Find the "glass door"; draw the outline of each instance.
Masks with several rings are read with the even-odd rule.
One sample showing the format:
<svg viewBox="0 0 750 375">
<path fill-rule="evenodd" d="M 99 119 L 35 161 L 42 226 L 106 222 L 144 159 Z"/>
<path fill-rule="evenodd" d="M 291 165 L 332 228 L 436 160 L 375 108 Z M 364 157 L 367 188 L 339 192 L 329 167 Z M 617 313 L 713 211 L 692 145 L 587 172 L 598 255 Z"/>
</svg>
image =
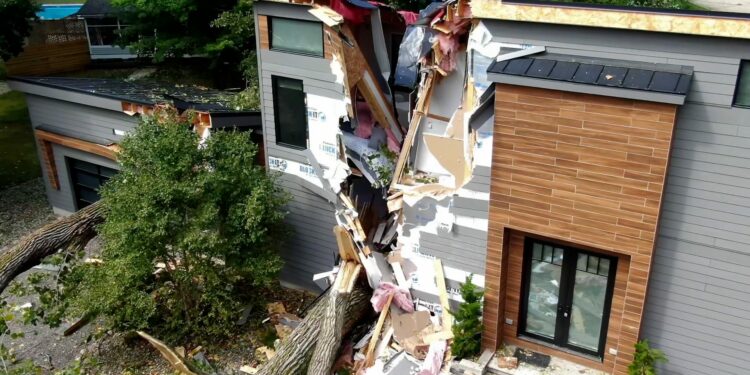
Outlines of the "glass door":
<svg viewBox="0 0 750 375">
<path fill-rule="evenodd" d="M 616 267 L 616 258 L 611 257 L 533 239 L 527 239 L 524 258 L 523 291 L 519 334 L 535 338 L 601 358 L 603 352 Z"/>
</svg>

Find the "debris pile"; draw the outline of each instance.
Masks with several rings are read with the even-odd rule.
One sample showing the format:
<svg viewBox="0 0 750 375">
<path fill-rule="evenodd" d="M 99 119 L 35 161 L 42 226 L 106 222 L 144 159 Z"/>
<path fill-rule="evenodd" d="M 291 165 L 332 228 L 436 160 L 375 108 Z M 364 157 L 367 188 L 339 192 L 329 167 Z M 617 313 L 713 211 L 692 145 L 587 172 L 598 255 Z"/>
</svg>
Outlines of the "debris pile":
<svg viewBox="0 0 750 375">
<path fill-rule="evenodd" d="M 293 373 L 326 374 L 343 368 L 358 374 L 411 374 L 432 375 L 448 371 L 451 363 L 452 310 L 461 298 L 446 286 L 446 273 L 455 270 L 444 267 L 440 259 L 419 253 L 420 232 L 426 229 L 450 233 L 454 223 L 450 209 L 454 198 L 475 194 L 462 188 L 472 180 L 476 165 L 490 166 L 491 131 L 486 130 L 476 114 L 489 106 L 494 91 L 482 76 L 472 70 L 469 59 L 493 57 L 499 53 L 478 24 L 472 24 L 469 0 L 453 0 L 432 4 L 418 13 L 397 11 L 386 5 L 355 0 L 323 0 L 310 2 L 308 12 L 324 24 L 324 50 L 334 77 L 343 90 L 337 99 L 306 92 L 308 123 L 317 130 L 309 133 L 309 146 L 304 152 L 309 164 L 269 157 L 269 168 L 281 171 L 294 171 L 305 181 L 305 187 L 334 205 L 337 225 L 332 229 L 338 245 L 337 267 L 314 276 L 314 281 L 327 290 L 301 322 L 285 324 L 283 312 L 272 313 L 276 330 L 282 341 L 257 374 Z M 386 48 L 385 35 L 404 34 L 399 48 Z M 429 220 L 413 212 L 422 210 L 433 213 Z M 393 73 L 390 61 L 397 61 Z"/>
</svg>

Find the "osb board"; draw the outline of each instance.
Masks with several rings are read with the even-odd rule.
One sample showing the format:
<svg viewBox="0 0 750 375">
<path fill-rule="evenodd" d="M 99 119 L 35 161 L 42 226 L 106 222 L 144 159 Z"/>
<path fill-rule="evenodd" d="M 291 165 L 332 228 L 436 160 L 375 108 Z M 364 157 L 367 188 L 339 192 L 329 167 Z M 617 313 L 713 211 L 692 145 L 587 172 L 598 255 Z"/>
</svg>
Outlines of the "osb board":
<svg viewBox="0 0 750 375">
<path fill-rule="evenodd" d="M 552 5 L 535 5 L 505 4 L 497 0 L 471 0 L 472 15 L 477 18 L 485 18 L 518 21 L 538 22 L 558 24 L 639 30 L 710 36 L 750 39 L 750 20 L 678 14 L 668 14 L 652 12 L 599 9 L 587 9 L 563 7 Z"/>
</svg>

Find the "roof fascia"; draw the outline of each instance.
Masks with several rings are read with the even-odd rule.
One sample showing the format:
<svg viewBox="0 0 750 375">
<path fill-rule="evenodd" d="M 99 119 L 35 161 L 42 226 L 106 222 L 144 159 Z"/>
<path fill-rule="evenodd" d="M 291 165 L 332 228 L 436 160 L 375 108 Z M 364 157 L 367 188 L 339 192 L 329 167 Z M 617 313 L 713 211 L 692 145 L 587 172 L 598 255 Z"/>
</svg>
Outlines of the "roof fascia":
<svg viewBox="0 0 750 375">
<path fill-rule="evenodd" d="M 657 11 L 651 12 L 641 9 L 628 10 L 581 7 L 559 6 L 552 4 L 525 4 L 505 3 L 500 0 L 471 0 L 472 16 L 479 18 L 584 26 L 672 33 L 709 36 L 727 37 L 739 39 L 750 39 L 750 20 L 738 18 L 714 16 L 666 13 Z"/>
<path fill-rule="evenodd" d="M 629 99 L 671 104 L 679 105 L 683 105 L 685 101 L 685 96 L 672 94 L 635 90 L 622 88 L 606 87 L 582 84 L 529 77 L 516 76 L 504 74 L 488 73 L 487 77 L 491 81 L 498 83 L 539 88 L 544 89 L 563 91 Z"/>
<path fill-rule="evenodd" d="M 7 82 L 11 89 L 33 95 L 89 106 L 121 112 L 121 100 L 106 98 L 92 94 L 87 94 L 61 88 L 51 87 L 47 85 L 31 83 L 10 78 Z"/>
</svg>

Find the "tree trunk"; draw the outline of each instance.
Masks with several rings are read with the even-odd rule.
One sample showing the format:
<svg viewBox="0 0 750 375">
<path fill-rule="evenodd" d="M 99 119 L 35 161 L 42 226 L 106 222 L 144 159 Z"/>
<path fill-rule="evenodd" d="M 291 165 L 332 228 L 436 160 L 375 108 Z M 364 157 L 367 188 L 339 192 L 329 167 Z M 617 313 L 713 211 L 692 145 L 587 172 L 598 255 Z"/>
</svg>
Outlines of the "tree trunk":
<svg viewBox="0 0 750 375">
<path fill-rule="evenodd" d="M 321 328 L 332 313 L 338 316 L 333 320 L 338 322 L 328 328 L 336 327 L 339 332 L 329 332 L 328 342 L 336 337 L 340 338 L 350 330 L 370 309 L 369 301 L 372 290 L 358 283 L 349 295 L 339 295 L 333 300 L 327 295 L 320 299 L 310 310 L 298 327 L 282 343 L 276 352 L 276 355 L 260 368 L 256 375 L 268 375 L 287 374 L 291 375 L 306 374 L 326 375 L 330 373 L 332 363 L 311 363 L 311 358 L 316 347 L 316 343 L 322 345 Z M 337 352 L 341 342 L 327 343 L 333 347 L 333 357 Z M 336 301 L 336 309 L 328 309 L 332 300 Z M 321 352 L 322 357 L 329 353 Z"/>
<path fill-rule="evenodd" d="M 15 277 L 41 262 L 42 259 L 55 253 L 60 249 L 75 246 L 84 247 L 96 234 L 96 226 L 104 221 L 104 208 L 101 203 L 97 202 L 67 217 L 60 219 L 41 228 L 24 238 L 17 244 L 0 255 L 0 294 Z"/>
</svg>

